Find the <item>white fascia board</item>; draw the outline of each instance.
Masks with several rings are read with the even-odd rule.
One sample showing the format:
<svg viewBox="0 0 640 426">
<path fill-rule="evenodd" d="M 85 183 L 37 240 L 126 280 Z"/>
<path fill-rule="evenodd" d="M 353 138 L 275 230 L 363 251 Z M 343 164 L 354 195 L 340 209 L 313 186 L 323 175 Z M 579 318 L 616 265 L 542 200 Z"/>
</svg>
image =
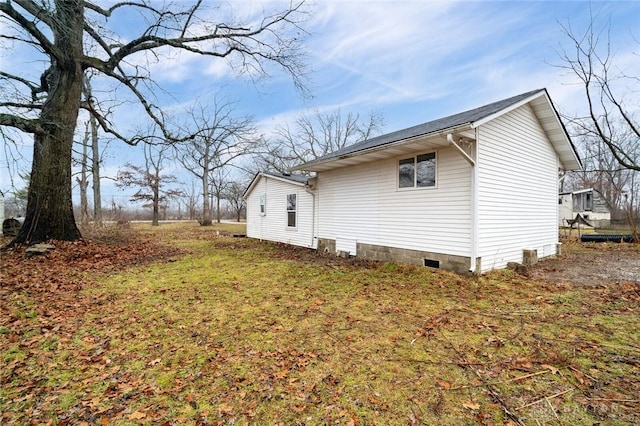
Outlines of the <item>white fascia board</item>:
<svg viewBox="0 0 640 426">
<path fill-rule="evenodd" d="M 472 128 L 476 128 L 481 126 L 499 117 L 524 105 L 541 96 L 545 95 L 545 90 L 541 90 L 533 95 L 507 107 L 495 113 L 474 122 L 470 124 Z"/>
<path fill-rule="evenodd" d="M 263 177 L 272 179 L 280 181 L 286 183 L 296 185 L 302 187 L 306 186 L 305 185 L 304 183 L 276 176 L 266 173 L 260 173 Z"/>
<path fill-rule="evenodd" d="M 247 188 L 244 192 L 243 195 L 243 199 L 246 200 L 249 194 L 253 189 L 262 175 L 261 171 L 260 173 L 256 173 L 256 174 Z"/>
</svg>

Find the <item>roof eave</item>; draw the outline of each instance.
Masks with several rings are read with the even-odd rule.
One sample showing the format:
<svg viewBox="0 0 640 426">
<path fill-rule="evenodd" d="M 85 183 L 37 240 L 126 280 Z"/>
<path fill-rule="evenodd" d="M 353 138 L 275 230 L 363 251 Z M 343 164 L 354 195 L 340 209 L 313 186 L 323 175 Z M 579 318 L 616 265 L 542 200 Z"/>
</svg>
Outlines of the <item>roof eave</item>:
<svg viewBox="0 0 640 426">
<path fill-rule="evenodd" d="M 292 170 L 301 171 L 311 171 L 316 172 L 326 170 L 328 169 L 325 167 L 317 168 L 320 166 L 325 166 L 333 163 L 337 163 L 342 160 L 386 150 L 389 150 L 401 145 L 408 144 L 420 139 L 429 139 L 448 134 L 472 129 L 474 124 L 470 122 L 437 131 L 414 136 L 383 145 L 357 151 L 343 155 L 321 160 L 313 160 L 294 167 Z"/>
<path fill-rule="evenodd" d="M 248 195 L 253 189 L 261 177 L 268 178 L 295 185 L 303 187 L 307 184 L 306 183 L 300 182 L 294 180 L 288 179 L 275 175 L 271 174 L 267 172 L 258 172 L 253 179 L 243 194 L 243 199 L 247 200 L 246 199 Z"/>
</svg>

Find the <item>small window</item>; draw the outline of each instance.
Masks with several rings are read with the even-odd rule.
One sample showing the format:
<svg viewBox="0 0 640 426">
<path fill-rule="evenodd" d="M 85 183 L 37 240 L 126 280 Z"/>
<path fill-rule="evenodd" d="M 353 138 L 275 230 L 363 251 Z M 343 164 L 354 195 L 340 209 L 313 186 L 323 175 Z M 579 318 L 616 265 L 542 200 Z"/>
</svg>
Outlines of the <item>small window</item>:
<svg viewBox="0 0 640 426">
<path fill-rule="evenodd" d="M 296 227 L 297 202 L 297 194 L 287 194 L 287 227 Z"/>
<path fill-rule="evenodd" d="M 593 202 L 592 193 L 588 192 L 586 193 L 585 194 L 585 203 L 584 210 L 587 211 L 591 211 L 593 208 Z"/>
<path fill-rule="evenodd" d="M 432 153 L 423 154 L 410 158 L 400 159 L 398 165 L 398 184 L 399 188 L 409 188 L 434 187 L 436 183 L 436 155 L 433 151 Z"/>
<path fill-rule="evenodd" d="M 261 194 L 260 197 L 260 215 L 266 215 L 266 194 Z"/>
</svg>

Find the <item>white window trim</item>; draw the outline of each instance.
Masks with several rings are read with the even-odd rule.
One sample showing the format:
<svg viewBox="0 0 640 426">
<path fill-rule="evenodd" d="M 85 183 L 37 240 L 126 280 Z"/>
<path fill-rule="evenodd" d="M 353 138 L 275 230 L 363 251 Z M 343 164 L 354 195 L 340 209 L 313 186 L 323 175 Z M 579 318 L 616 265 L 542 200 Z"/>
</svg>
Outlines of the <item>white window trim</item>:
<svg viewBox="0 0 640 426">
<path fill-rule="evenodd" d="M 395 171 L 396 187 L 396 191 L 405 191 L 428 190 L 438 189 L 438 160 L 439 156 L 438 154 L 438 150 L 432 150 L 430 151 L 420 152 L 412 156 L 406 155 L 398 156 L 396 159 Z M 400 161 L 410 158 L 414 158 L 414 167 L 418 156 L 429 154 L 431 154 L 432 152 L 435 156 L 435 173 L 434 177 L 435 181 L 435 185 L 431 186 L 427 186 L 419 187 L 416 184 L 417 174 L 414 168 L 414 185 L 411 187 L 400 187 L 400 180 L 399 173 Z"/>
<path fill-rule="evenodd" d="M 259 215 L 262 216 L 266 216 L 267 211 L 266 194 L 267 193 L 262 193 L 264 194 L 260 194 L 259 199 Z M 264 211 L 262 211 L 263 209 L 264 206 Z"/>
<path fill-rule="evenodd" d="M 287 230 L 293 231 L 297 230 L 298 220 L 298 214 L 299 197 L 297 192 L 290 192 L 292 193 L 287 193 L 285 197 L 286 220 L 285 221 Z M 296 206 L 295 204 L 296 209 L 294 210 L 289 210 L 288 207 L 288 196 L 290 195 L 295 195 L 296 199 Z M 293 211 L 295 214 L 295 226 L 289 226 L 288 219 L 289 213 Z"/>
</svg>

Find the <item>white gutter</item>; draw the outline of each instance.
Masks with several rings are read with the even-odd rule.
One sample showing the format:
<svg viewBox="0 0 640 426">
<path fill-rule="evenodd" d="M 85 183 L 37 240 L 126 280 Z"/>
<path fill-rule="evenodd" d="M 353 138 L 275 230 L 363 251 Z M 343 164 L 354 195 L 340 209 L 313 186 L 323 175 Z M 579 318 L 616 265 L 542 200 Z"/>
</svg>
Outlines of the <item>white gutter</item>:
<svg viewBox="0 0 640 426">
<path fill-rule="evenodd" d="M 466 130 L 474 130 L 473 123 L 468 123 L 438 131 L 410 137 L 371 148 L 365 149 L 340 156 L 334 157 L 324 160 L 315 160 L 293 167 L 292 170 L 297 170 L 318 171 L 314 166 L 335 162 L 357 156 L 364 155 L 388 149 L 401 145 L 408 144 L 417 140 L 424 139 L 430 139 L 439 136 L 445 136 L 450 133 L 460 132 Z"/>
<path fill-rule="evenodd" d="M 478 200 L 476 184 L 477 180 L 477 172 L 476 161 L 454 141 L 453 134 L 449 132 L 446 136 L 447 140 L 471 166 L 471 227 L 470 231 L 471 235 L 470 259 L 469 272 L 475 275 L 476 271 L 477 243 L 477 215 Z M 474 128 L 476 142 L 473 146 L 475 151 L 474 155 L 477 159 L 478 128 Z"/>
</svg>

